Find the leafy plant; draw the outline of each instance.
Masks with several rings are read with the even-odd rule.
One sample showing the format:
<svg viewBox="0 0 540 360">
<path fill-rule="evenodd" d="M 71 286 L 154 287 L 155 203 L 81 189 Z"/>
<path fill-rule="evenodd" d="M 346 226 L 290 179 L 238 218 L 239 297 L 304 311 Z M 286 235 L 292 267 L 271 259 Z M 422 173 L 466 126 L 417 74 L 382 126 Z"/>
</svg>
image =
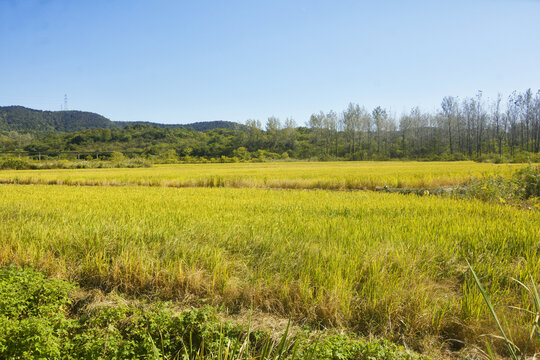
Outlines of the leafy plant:
<svg viewBox="0 0 540 360">
<path fill-rule="evenodd" d="M 291 334 L 291 321 L 277 339 L 271 333 L 260 331 L 253 332 L 248 328 L 219 321 L 215 307 L 207 307 L 175 313 L 165 303 L 159 302 L 146 307 L 112 304 L 74 312 L 69 308 L 72 303 L 68 293 L 76 286 L 60 280 L 45 278 L 41 273 L 29 268 L 11 267 L 0 270 L 0 325 L 3 330 L 0 334 L 0 358 L 93 359 L 172 359 L 199 360 L 246 360 L 250 359 L 271 360 L 308 360 L 319 359 L 334 360 L 357 359 L 419 359 L 420 357 L 388 342 L 368 342 L 351 338 L 343 335 L 326 337 L 321 342 L 309 340 L 309 333 Z"/>
</svg>

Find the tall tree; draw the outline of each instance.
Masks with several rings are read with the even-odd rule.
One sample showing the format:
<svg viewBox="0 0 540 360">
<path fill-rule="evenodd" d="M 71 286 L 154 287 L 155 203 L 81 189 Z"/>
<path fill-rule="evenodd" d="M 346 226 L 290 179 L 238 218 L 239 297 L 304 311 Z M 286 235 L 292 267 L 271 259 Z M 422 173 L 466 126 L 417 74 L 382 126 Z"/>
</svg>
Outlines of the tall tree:
<svg viewBox="0 0 540 360">
<path fill-rule="evenodd" d="M 443 98 L 441 105 L 442 113 L 448 134 L 448 138 L 449 144 L 450 154 L 454 154 L 453 129 L 456 118 L 457 112 L 457 101 L 454 97 L 448 96 Z"/>
<path fill-rule="evenodd" d="M 388 117 L 387 111 L 379 106 L 373 110 L 372 115 L 374 123 L 376 128 L 377 146 L 377 153 L 380 153 L 381 149 L 381 134 Z"/>
</svg>

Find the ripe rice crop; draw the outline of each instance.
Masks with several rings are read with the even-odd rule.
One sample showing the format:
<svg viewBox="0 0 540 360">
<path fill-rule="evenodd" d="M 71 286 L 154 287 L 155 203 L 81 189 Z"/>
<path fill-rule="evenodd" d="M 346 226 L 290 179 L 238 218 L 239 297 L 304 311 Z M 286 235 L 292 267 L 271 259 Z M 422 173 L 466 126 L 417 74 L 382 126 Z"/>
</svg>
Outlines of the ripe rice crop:
<svg viewBox="0 0 540 360">
<path fill-rule="evenodd" d="M 48 273 L 90 288 L 114 289 L 133 295 L 148 295 L 196 304 L 208 302 L 226 307 L 232 311 L 253 307 L 260 310 L 293 318 L 311 325 L 343 327 L 361 334 L 375 334 L 411 345 L 421 350 L 436 344 L 478 341 L 479 334 L 497 333 L 481 295 L 467 269 L 466 260 L 470 261 L 506 322 L 518 346 L 527 342 L 529 314 L 508 309 L 504 305 L 531 307 L 528 295 L 512 278 L 524 281 L 530 273 L 537 282 L 540 277 L 540 213 L 471 200 L 455 200 L 450 198 L 405 196 L 385 193 L 210 188 L 80 187 L 35 185 L 31 186 L 0 186 L 0 264 L 30 264 Z M 133 171 L 133 179 L 169 179 L 173 176 L 192 177 L 181 172 L 182 167 L 163 167 L 155 174 L 133 170 L 122 172 L 91 170 L 88 179 L 128 176 Z M 433 173 L 467 175 L 464 163 L 452 171 L 440 166 L 423 173 L 419 179 L 435 178 Z M 210 168 L 225 178 L 240 175 L 232 168 L 215 166 Z M 333 174 L 316 166 L 313 172 L 305 174 L 308 181 Z M 387 163 L 385 179 L 395 179 L 397 163 Z M 270 178 L 286 172 L 281 164 L 263 164 L 258 166 L 278 167 L 277 172 L 268 171 Z M 253 181 L 264 181 L 261 168 L 255 168 Z M 292 164 L 296 177 L 304 164 Z M 346 164 L 344 168 L 353 173 L 354 165 Z M 69 173 L 58 170 L 59 179 Z"/>
<path fill-rule="evenodd" d="M 123 169 L 82 169 L 28 170 L 0 170 L 0 183 L 11 184 L 87 185 L 117 185 L 163 186 L 170 187 L 220 187 L 253 188 L 308 189 L 348 190 L 372 190 L 377 187 L 388 186 L 394 188 L 413 188 L 453 186 L 464 184 L 472 178 L 481 178 L 487 175 L 496 175 L 507 176 L 514 170 L 524 164 L 497 164 L 466 162 L 299 162 L 282 163 L 197 164 L 157 165 L 151 168 Z"/>
</svg>

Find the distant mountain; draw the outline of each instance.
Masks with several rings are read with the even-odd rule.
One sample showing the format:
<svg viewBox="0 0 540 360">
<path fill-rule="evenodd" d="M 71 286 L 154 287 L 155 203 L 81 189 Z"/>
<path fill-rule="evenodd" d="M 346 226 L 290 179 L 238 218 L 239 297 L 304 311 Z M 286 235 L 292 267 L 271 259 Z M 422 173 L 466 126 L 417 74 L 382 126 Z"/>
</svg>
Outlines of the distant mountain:
<svg viewBox="0 0 540 360">
<path fill-rule="evenodd" d="M 74 132 L 86 129 L 119 127 L 114 122 L 98 114 L 89 112 L 75 111 L 44 111 L 31 109 L 20 106 L 7 106 L 5 107 L 0 107 L 0 130 L 7 131 L 51 131 Z"/>
<path fill-rule="evenodd" d="M 187 124 L 165 124 L 149 122 L 114 122 L 115 124 L 119 124 L 122 126 L 140 124 L 168 128 L 183 128 L 192 129 L 196 131 L 205 131 L 215 129 L 242 129 L 246 126 L 235 122 L 219 120 L 215 121 L 196 122 Z"/>
<path fill-rule="evenodd" d="M 30 131 L 51 132 L 55 131 L 66 132 L 75 132 L 87 129 L 104 128 L 116 128 L 123 127 L 127 125 L 142 124 L 153 126 L 166 127 L 178 127 L 191 128 L 197 131 L 203 131 L 220 128 L 228 129 L 242 127 L 244 126 L 234 122 L 226 121 L 217 121 L 199 122 L 188 124 L 163 124 L 148 122 L 118 122 L 112 121 L 101 115 L 92 112 L 74 111 L 46 111 L 30 109 L 22 106 L 6 106 L 0 108 L 0 131 L 18 131 L 23 132 Z"/>
<path fill-rule="evenodd" d="M 197 131 L 205 131 L 215 129 L 239 129 L 244 128 L 244 125 L 234 122 L 228 121 L 219 120 L 215 121 L 198 122 L 182 125 L 176 125 L 185 128 L 191 128 Z"/>
</svg>

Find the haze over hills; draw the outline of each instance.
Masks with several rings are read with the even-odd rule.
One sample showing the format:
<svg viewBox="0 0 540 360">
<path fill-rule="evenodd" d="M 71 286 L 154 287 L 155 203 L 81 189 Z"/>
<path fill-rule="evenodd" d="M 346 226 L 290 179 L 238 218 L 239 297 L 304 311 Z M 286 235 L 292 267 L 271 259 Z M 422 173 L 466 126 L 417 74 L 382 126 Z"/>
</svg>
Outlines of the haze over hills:
<svg viewBox="0 0 540 360">
<path fill-rule="evenodd" d="M 116 122 L 96 113 L 72 110 L 60 111 L 45 111 L 32 109 L 21 106 L 5 106 L 0 108 L 0 131 L 17 131 L 22 132 L 33 131 L 50 132 L 54 131 L 67 132 L 75 132 L 88 129 L 105 128 L 120 128 L 127 125 L 144 124 L 153 126 L 175 128 L 191 128 L 197 131 L 204 131 L 219 128 L 229 129 L 243 126 L 234 122 L 217 120 L 219 121 L 198 122 L 187 124 L 164 124 L 149 122 Z"/>
</svg>

